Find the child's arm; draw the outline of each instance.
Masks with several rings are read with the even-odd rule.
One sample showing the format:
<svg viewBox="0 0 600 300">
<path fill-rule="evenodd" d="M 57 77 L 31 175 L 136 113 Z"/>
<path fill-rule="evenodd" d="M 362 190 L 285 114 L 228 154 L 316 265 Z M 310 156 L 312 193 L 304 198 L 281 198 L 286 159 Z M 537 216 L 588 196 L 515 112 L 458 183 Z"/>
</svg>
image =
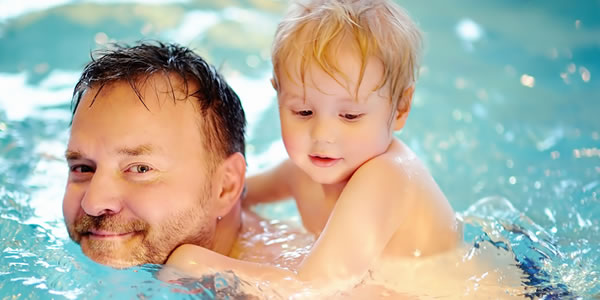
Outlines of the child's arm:
<svg viewBox="0 0 600 300">
<path fill-rule="evenodd" d="M 270 266 L 239 261 L 196 246 L 189 245 L 180 247 L 172 254 L 167 263 L 195 275 L 204 275 L 207 269 L 224 270 L 233 270 L 239 274 L 269 280 L 281 280 L 290 277 L 316 285 L 333 280 L 345 280 L 364 276 L 375 259 L 381 256 L 383 250 L 403 219 L 401 212 L 406 211 L 397 195 L 402 192 L 410 180 L 400 167 L 388 165 L 394 163 L 373 159 L 362 166 L 351 178 L 335 207 L 324 230 L 296 273 Z"/>
<path fill-rule="evenodd" d="M 357 276 L 362 277 L 381 255 L 386 246 L 405 218 L 405 213 L 409 211 L 411 192 L 410 184 L 411 179 L 397 161 L 379 157 L 368 161 L 355 172 L 340 195 L 324 229 L 312 249 L 302 263 L 297 275 L 303 280 L 351 278 Z"/>
<path fill-rule="evenodd" d="M 168 259 L 165 265 L 170 265 L 175 267 L 184 273 L 194 277 L 200 277 L 209 273 L 217 271 L 233 270 L 238 275 L 245 276 L 260 281 L 279 281 L 296 276 L 292 271 L 263 264 L 235 259 L 218 253 L 199 246 L 189 244 L 185 244 L 175 249 Z M 163 276 L 162 280 L 173 280 L 179 278 L 164 278 Z"/>
<path fill-rule="evenodd" d="M 285 199 L 291 197 L 291 191 L 290 187 L 291 181 L 294 177 L 295 167 L 291 161 L 287 159 L 274 168 L 262 173 L 251 176 L 246 179 L 246 187 L 247 189 L 245 197 L 241 200 L 244 207 L 248 207 L 260 203 L 267 203 Z"/>
</svg>

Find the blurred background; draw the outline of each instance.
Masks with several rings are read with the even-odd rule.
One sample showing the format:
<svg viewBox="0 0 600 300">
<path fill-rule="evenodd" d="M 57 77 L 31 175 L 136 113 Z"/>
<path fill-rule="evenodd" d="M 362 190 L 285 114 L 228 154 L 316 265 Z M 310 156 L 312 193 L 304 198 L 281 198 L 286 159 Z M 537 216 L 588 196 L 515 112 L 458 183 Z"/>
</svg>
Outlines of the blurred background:
<svg viewBox="0 0 600 300">
<path fill-rule="evenodd" d="M 425 38 L 425 52 L 412 110 L 405 128 L 398 134 L 425 162 L 457 212 L 464 212 L 485 197 L 505 197 L 521 217 L 530 221 L 533 235 L 542 235 L 554 245 L 547 257 L 551 263 L 542 266 L 553 279 L 565 284 L 583 298 L 598 298 L 600 260 L 600 1 L 519 1 L 432 0 L 428 1 L 398 1 L 422 28 Z M 68 170 L 63 155 L 66 146 L 71 114 L 70 101 L 73 88 L 92 51 L 114 42 L 128 43 L 154 39 L 178 43 L 190 47 L 220 69 L 241 98 L 248 118 L 247 153 L 250 173 L 262 170 L 287 157 L 280 136 L 275 94 L 269 82 L 271 74 L 270 48 L 276 25 L 286 8 L 288 1 L 266 0 L 181 1 L 156 0 L 152 1 L 84 0 L 0 1 L 0 296 L 29 299 L 99 297 L 101 289 L 111 295 L 174 297 L 152 282 L 152 269 L 136 269 L 137 274 L 119 272 L 92 264 L 68 238 L 62 219 L 61 203 Z M 298 219 L 292 202 L 264 208 L 263 213 L 274 218 Z M 521 251 L 543 252 L 535 245 Z M 505 236 L 516 248 L 520 242 Z"/>
</svg>

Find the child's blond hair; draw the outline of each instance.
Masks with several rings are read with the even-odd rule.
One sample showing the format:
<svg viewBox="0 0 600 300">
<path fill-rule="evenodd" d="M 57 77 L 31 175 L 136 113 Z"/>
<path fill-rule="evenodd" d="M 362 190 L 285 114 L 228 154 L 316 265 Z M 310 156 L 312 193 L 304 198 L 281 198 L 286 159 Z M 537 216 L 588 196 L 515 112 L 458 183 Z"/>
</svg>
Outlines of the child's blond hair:
<svg viewBox="0 0 600 300">
<path fill-rule="evenodd" d="M 422 40 L 420 31 L 405 11 L 392 1 L 382 0 L 297 0 L 290 7 L 289 11 L 279 25 L 275 35 L 272 52 L 275 88 L 279 90 L 279 79 L 283 71 L 286 76 L 290 75 L 289 71 L 281 68 L 291 59 L 299 60 L 299 72 L 303 84 L 305 70 L 313 61 L 332 77 L 337 74 L 347 78 L 347 74 L 340 73 L 336 55 L 339 45 L 347 41 L 353 41 L 359 52 L 361 60 L 361 68 L 356 93 L 363 77 L 367 59 L 372 56 L 377 57 L 383 63 L 384 71 L 383 78 L 376 90 L 389 83 L 391 102 L 404 110 L 409 103 L 398 103 L 404 90 L 416 80 L 419 59 L 421 54 Z"/>
</svg>

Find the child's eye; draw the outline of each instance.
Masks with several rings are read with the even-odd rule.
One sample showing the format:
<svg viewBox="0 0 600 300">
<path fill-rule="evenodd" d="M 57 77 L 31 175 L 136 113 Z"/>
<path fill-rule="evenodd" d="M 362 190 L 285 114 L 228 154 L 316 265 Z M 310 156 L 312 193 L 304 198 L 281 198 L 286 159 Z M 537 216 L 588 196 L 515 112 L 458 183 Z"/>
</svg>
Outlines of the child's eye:
<svg viewBox="0 0 600 300">
<path fill-rule="evenodd" d="M 300 116 L 305 117 L 311 116 L 313 112 L 310 110 L 302 110 L 298 111 L 295 111 L 294 113 Z"/>
<path fill-rule="evenodd" d="M 340 116 L 345 119 L 348 120 L 353 121 L 358 120 L 361 116 L 362 118 L 363 114 L 355 114 L 347 113 L 345 114 L 341 114 Z"/>
<path fill-rule="evenodd" d="M 153 170 L 150 166 L 141 164 L 137 165 L 135 165 L 127 169 L 126 172 L 141 173 L 146 173 L 152 170 Z"/>
</svg>

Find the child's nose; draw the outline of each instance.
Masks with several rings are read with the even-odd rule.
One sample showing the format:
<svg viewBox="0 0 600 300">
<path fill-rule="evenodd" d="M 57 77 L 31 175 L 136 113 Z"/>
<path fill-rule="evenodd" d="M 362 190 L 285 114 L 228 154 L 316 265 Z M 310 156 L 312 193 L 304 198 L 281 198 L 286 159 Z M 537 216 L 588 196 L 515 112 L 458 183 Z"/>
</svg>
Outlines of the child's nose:
<svg viewBox="0 0 600 300">
<path fill-rule="evenodd" d="M 81 201 L 81 206 L 85 213 L 92 216 L 99 216 L 105 214 L 117 214 L 122 210 L 123 206 L 122 200 L 119 194 L 118 184 L 115 178 L 109 174 L 102 174 L 97 170 L 90 181 L 90 182 Z"/>
<path fill-rule="evenodd" d="M 335 124 L 326 118 L 314 118 L 311 130 L 311 135 L 313 142 L 324 143 L 335 143 Z"/>
</svg>

